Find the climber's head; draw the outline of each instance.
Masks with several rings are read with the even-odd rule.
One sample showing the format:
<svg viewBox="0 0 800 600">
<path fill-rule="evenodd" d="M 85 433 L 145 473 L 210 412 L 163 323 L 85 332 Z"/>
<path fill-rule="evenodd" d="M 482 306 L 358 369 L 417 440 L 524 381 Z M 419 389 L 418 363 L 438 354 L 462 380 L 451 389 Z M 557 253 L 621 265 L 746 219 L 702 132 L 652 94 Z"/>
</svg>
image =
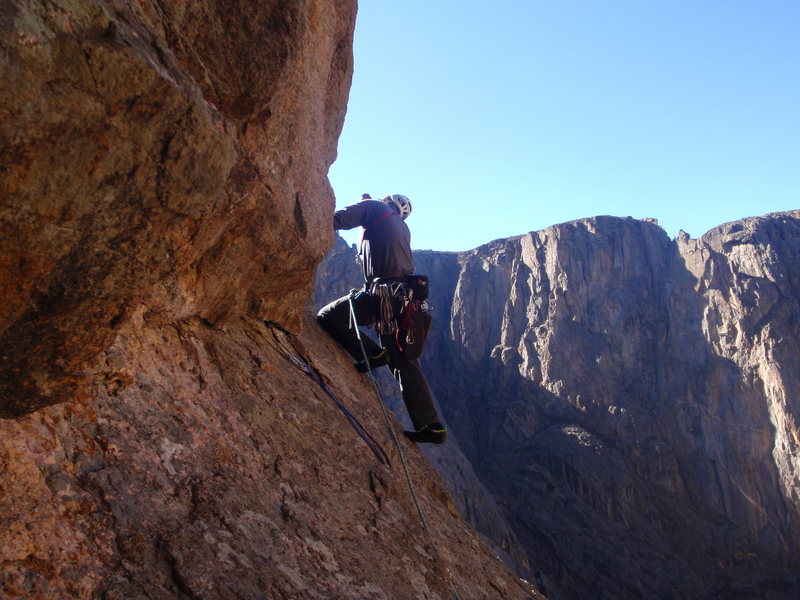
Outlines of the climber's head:
<svg viewBox="0 0 800 600">
<path fill-rule="evenodd" d="M 392 194 L 381 198 L 381 201 L 388 205 L 404 220 L 412 213 L 412 204 L 408 197 L 400 194 Z"/>
</svg>

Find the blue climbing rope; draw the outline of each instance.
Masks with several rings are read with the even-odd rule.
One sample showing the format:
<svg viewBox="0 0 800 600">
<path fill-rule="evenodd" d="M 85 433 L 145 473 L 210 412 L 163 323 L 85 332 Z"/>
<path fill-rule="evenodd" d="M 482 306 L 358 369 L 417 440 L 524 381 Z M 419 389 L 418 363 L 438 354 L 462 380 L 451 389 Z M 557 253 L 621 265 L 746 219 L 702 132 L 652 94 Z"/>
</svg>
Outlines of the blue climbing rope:
<svg viewBox="0 0 800 600">
<path fill-rule="evenodd" d="M 357 433 L 367 445 L 376 457 L 382 464 L 390 466 L 391 462 L 382 446 L 379 443 L 335 396 L 323 380 L 320 374 L 306 363 L 295 356 L 285 348 L 284 344 L 278 338 L 273 331 L 273 337 L 280 347 L 278 350 L 281 354 L 318 384 L 325 393 L 337 406 Z"/>
</svg>

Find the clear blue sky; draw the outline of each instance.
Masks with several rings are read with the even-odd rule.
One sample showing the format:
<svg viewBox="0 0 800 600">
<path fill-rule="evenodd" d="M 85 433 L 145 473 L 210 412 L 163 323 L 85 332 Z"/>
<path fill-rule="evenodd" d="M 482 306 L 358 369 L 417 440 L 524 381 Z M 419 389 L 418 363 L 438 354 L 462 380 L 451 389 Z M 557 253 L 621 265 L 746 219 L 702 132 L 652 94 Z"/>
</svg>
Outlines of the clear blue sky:
<svg viewBox="0 0 800 600">
<path fill-rule="evenodd" d="M 800 0 L 629 0 L 405 1 L 361 0 L 355 34 L 355 72 L 338 158 L 329 173 L 339 208 L 358 200 L 362 194 L 404 193 L 412 199 L 415 211 L 409 219 L 415 249 L 467 250 L 497 238 L 521 234 L 582 217 L 608 215 L 656 218 L 672 238 L 682 229 L 697 238 L 715 225 L 749 216 L 800 208 Z"/>
</svg>

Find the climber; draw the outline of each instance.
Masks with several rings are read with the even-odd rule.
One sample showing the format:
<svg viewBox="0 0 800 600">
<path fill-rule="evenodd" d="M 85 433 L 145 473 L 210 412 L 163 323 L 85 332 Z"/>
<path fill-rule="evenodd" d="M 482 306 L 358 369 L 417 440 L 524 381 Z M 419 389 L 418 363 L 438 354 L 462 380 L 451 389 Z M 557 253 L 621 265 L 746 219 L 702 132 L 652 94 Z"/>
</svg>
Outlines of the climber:
<svg viewBox="0 0 800 600">
<path fill-rule="evenodd" d="M 437 412 L 432 392 L 417 358 L 409 359 L 398 349 L 394 335 L 380 335 L 381 347 L 367 335 L 361 335 L 366 357 L 363 353 L 355 327 L 351 327 L 350 301 L 359 325 L 369 325 L 375 321 L 379 302 L 372 292 L 378 282 L 398 282 L 405 285 L 414 271 L 410 242 L 410 231 L 404 220 L 411 214 L 412 205 L 408 198 L 399 194 L 388 195 L 378 202 L 365 193 L 360 201 L 335 212 L 333 223 L 336 230 L 363 227 L 359 252 L 366 284 L 360 291 L 334 301 L 321 309 L 316 320 L 356 360 L 355 367 L 362 373 L 387 364 L 400 385 L 403 398 L 414 427 L 414 431 L 405 431 L 406 436 L 416 443 L 445 443 L 447 431 Z"/>
</svg>

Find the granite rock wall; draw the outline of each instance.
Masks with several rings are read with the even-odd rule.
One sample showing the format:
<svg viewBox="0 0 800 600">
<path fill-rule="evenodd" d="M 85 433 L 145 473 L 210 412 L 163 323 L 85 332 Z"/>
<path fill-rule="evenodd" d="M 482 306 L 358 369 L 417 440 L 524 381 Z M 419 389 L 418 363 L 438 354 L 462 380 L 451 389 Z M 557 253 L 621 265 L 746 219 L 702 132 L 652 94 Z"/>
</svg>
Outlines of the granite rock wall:
<svg viewBox="0 0 800 600">
<path fill-rule="evenodd" d="M 426 251 L 415 254 L 418 272 L 427 272 L 443 294 L 433 300 L 440 316 L 425 363 L 435 392 L 464 452 L 485 488 L 491 490 L 551 598 L 592 597 L 778 597 L 797 587 L 800 523 L 798 436 L 800 365 L 800 213 L 795 211 L 728 223 L 695 240 L 684 234 L 672 241 L 654 222 L 605 217 L 570 222 L 454 255 Z"/>
<path fill-rule="evenodd" d="M 105 349 L 139 306 L 169 319 L 196 316 L 215 322 L 242 312 L 297 328 L 316 265 L 332 243 L 329 222 L 334 199 L 326 177 L 343 121 L 352 70 L 351 42 L 356 3 L 268 2 L 258 6 L 233 0 L 208 3 L 85 1 L 5 2 L 0 21 L 2 36 L 0 150 L 2 209 L 0 235 L 0 347 L 0 415 L 22 414 L 73 395 L 85 382 L 85 366 Z"/>
</svg>

